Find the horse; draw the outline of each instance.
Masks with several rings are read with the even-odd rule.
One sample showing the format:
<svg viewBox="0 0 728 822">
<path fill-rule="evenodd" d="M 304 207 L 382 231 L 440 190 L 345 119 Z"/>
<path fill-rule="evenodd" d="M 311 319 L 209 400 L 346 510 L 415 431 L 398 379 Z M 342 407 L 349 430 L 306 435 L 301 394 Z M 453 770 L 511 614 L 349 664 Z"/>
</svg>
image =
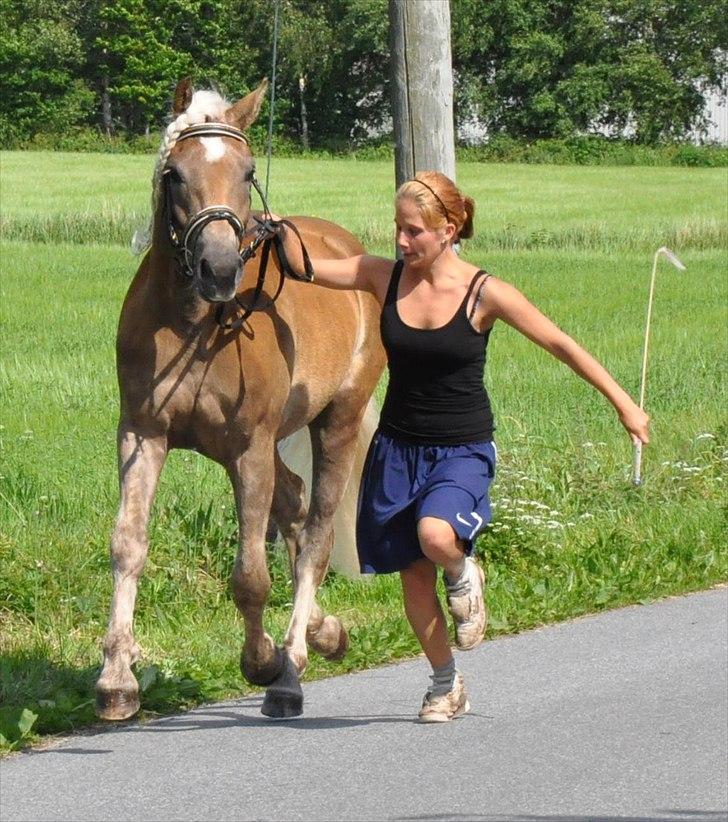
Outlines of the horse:
<svg viewBox="0 0 728 822">
<path fill-rule="evenodd" d="M 275 718 L 299 716 L 304 708 L 300 680 L 308 661 L 308 646 L 328 659 L 340 659 L 348 648 L 348 633 L 337 616 L 325 615 L 314 598 L 330 564 L 334 517 L 357 456 L 361 462 L 362 422 L 385 361 L 378 330 L 379 308 L 373 295 L 357 291 L 332 290 L 285 277 L 282 256 L 260 245 L 262 220 L 251 208 L 251 186 L 256 186 L 254 160 L 245 132 L 258 116 L 268 81 L 232 105 L 215 92 L 193 90 L 189 80 L 182 80 L 174 90 L 173 119 L 166 131 L 154 171 L 150 243 L 124 299 L 119 322 L 116 349 L 120 404 L 117 442 L 120 504 L 109 548 L 114 585 L 102 669 L 96 685 L 96 710 L 101 719 L 125 720 L 140 710 L 139 687 L 131 668 L 141 655 L 132 630 L 137 586 L 148 552 L 148 523 L 156 486 L 168 452 L 175 448 L 194 449 L 225 467 L 232 485 L 238 520 L 238 548 L 231 579 L 232 597 L 245 622 L 240 667 L 246 681 L 266 689 L 262 713 Z M 289 551 L 295 592 L 291 618 L 281 647 L 264 630 L 263 613 L 271 586 L 265 540 L 270 515 Z M 311 217 L 290 219 L 312 256 L 336 258 L 364 253 L 355 236 L 334 223 Z M 308 505 L 303 480 L 282 461 L 277 445 L 305 427 L 309 428 L 312 478 Z M 276 290 L 269 281 L 281 277 Z"/>
</svg>

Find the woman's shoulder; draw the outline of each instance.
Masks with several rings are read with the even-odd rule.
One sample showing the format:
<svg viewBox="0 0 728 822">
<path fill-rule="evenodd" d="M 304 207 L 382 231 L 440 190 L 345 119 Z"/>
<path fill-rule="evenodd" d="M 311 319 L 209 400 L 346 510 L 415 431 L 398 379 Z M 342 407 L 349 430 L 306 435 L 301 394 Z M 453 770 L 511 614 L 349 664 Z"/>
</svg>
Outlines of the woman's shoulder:
<svg viewBox="0 0 728 822">
<path fill-rule="evenodd" d="M 361 264 L 363 268 L 366 268 L 367 272 L 375 276 L 389 276 L 392 272 L 398 261 L 390 258 L 367 254 L 361 256 Z"/>
<path fill-rule="evenodd" d="M 472 289 L 479 288 L 487 281 L 488 282 L 493 278 L 489 271 L 485 268 L 479 267 L 477 265 L 463 261 L 463 266 L 460 270 L 460 274 L 462 278 L 462 282 L 464 286 Z"/>
<path fill-rule="evenodd" d="M 473 326 L 482 333 L 491 328 L 500 314 L 502 306 L 512 300 L 514 294 L 520 293 L 513 286 L 485 269 L 480 269 L 481 280 L 476 279 L 476 284 L 471 297 L 469 314 Z"/>
<path fill-rule="evenodd" d="M 369 285 L 369 290 L 374 293 L 380 305 L 384 304 L 389 286 L 392 279 L 392 275 L 398 265 L 398 261 L 389 258 L 372 255 L 363 255 L 360 263 L 362 271 Z"/>
</svg>

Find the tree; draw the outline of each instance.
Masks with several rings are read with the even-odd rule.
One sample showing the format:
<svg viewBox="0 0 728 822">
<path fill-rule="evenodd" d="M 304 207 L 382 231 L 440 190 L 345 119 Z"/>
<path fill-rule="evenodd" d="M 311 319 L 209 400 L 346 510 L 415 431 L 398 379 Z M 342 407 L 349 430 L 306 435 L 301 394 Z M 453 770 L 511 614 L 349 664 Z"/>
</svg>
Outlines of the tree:
<svg viewBox="0 0 728 822">
<path fill-rule="evenodd" d="M 387 93 L 388 31 L 387 0 L 280 0 L 279 76 L 277 106 L 282 105 L 281 119 L 289 129 L 300 134 L 303 143 L 349 143 L 366 134 L 386 120 L 390 110 Z"/>
<path fill-rule="evenodd" d="M 492 132 L 533 139 L 600 130 L 615 133 L 631 130 L 640 142 L 654 143 L 662 139 L 683 137 L 702 120 L 706 94 L 724 81 L 728 32 L 723 5 L 715 0 L 567 0 L 492 0 L 488 4 L 472 0 L 453 0 L 453 49 L 456 74 L 463 79 L 468 96 L 460 95 L 460 103 L 475 108 Z"/>
<path fill-rule="evenodd" d="M 701 123 L 707 94 L 725 82 L 725 55 L 728 50 L 728 17 L 717 0 L 450 0 L 456 122 L 475 115 L 492 133 L 530 139 L 596 132 L 630 134 L 643 143 L 684 137 Z M 216 85 L 231 98 L 240 97 L 270 73 L 274 0 L 59 0 L 51 4 L 35 0 L 0 0 L 0 134 L 26 137 L 40 130 L 66 131 L 76 125 L 95 123 L 108 133 L 119 127 L 133 134 L 161 126 L 168 114 L 171 93 L 178 79 L 190 74 L 198 85 Z M 275 131 L 298 136 L 305 145 L 350 145 L 386 129 L 391 112 L 388 90 L 388 0 L 279 0 L 281 25 Z M 266 130 L 261 124 L 253 129 L 256 136 Z"/>
<path fill-rule="evenodd" d="M 336 43 L 334 33 L 326 17 L 325 2 L 308 0 L 285 0 L 280 5 L 281 20 L 278 53 L 280 57 L 279 68 L 280 89 L 290 97 L 294 97 L 297 89 L 301 142 L 305 151 L 310 148 L 307 98 L 312 92 L 317 96 L 325 85 L 331 71 L 331 59 Z"/>
<path fill-rule="evenodd" d="M 103 115 L 105 105 L 115 111 L 115 118 L 127 130 L 137 132 L 159 126 L 168 113 L 171 94 L 178 80 L 189 75 L 202 85 L 216 85 L 233 94 L 247 90 L 255 70 L 258 53 L 255 46 L 249 47 L 238 32 L 247 30 L 240 20 L 240 4 L 229 0 L 118 0 L 114 3 L 86 0 L 86 8 L 89 80 L 93 82 L 100 99 L 102 116 L 108 124 L 108 115 Z"/>
<path fill-rule="evenodd" d="M 82 42 L 72 27 L 76 8 L 73 2 L 45 4 L 36 0 L 21 3 L 16 0 L 0 0 L 0 13 L 5 25 L 0 30 L 0 134 L 3 140 L 13 137 L 25 138 L 39 131 L 63 132 L 86 119 L 93 107 L 93 95 L 79 76 L 84 60 Z"/>
</svg>

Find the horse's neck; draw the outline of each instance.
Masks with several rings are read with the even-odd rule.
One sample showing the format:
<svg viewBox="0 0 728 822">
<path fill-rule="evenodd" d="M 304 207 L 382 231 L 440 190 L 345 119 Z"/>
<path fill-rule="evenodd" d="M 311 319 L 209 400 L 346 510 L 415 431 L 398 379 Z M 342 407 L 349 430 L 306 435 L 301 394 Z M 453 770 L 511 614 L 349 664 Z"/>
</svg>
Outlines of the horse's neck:
<svg viewBox="0 0 728 822">
<path fill-rule="evenodd" d="M 148 285 L 154 293 L 157 310 L 161 313 L 164 324 L 187 334 L 209 323 L 213 316 L 215 308 L 200 298 L 195 289 L 191 287 L 185 276 L 179 273 L 177 263 L 166 243 L 160 248 L 153 241 L 146 264 Z"/>
</svg>

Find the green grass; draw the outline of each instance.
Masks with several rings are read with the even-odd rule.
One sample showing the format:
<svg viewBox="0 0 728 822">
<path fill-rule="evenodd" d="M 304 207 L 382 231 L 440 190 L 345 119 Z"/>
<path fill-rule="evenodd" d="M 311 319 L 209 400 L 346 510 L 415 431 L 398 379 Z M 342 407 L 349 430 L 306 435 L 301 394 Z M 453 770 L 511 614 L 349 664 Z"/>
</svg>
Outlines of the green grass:
<svg viewBox="0 0 728 822">
<path fill-rule="evenodd" d="M 665 243 L 681 249 L 706 249 L 725 246 L 728 239 L 725 217 L 726 170 L 635 167 L 568 167 L 461 163 L 458 169 L 459 183 L 477 202 L 476 236 L 469 245 L 477 251 L 567 247 L 610 251 L 618 246 L 638 250 L 651 250 Z M 52 243 L 110 243 L 127 245 L 135 228 L 148 220 L 153 157 L 4 151 L 0 156 L 3 173 L 1 238 Z M 393 175 L 390 162 L 367 161 L 277 159 L 272 163 L 269 199 L 272 208 L 282 214 L 312 214 L 341 222 L 361 237 L 368 247 L 389 247 L 393 233 L 392 213 Z M 104 180 L 89 192 L 88 179 Z M 265 164 L 261 159 L 259 177 L 264 180 Z"/>
<path fill-rule="evenodd" d="M 477 546 L 489 573 L 490 636 L 614 606 L 707 587 L 728 577 L 724 540 L 726 466 L 728 462 L 725 251 L 717 241 L 692 241 L 674 247 L 689 268 L 682 276 L 667 266 L 659 268 L 647 397 L 654 440 L 645 453 L 645 486 L 630 486 L 631 445 L 606 401 L 557 362 L 505 326 L 492 334 L 486 379 L 497 416 L 500 467 L 493 493 L 495 520 Z M 4 241 L 2 249 L 2 325 L 0 448 L 0 728 L 7 748 L 42 735 L 93 723 L 92 698 L 111 593 L 107 546 L 117 506 L 115 435 L 117 403 L 113 347 L 118 310 L 137 261 L 120 245 L 93 245 L 82 231 L 75 243 Z M 478 230 L 485 235 L 510 221 L 525 233 L 541 230 L 563 237 L 578 224 L 602 227 L 610 247 L 580 241 L 544 248 L 471 242 L 465 252 L 473 262 L 514 283 L 605 364 L 626 389 L 636 396 L 652 252 L 663 240 L 663 226 L 717 225 L 722 237 L 721 171 L 707 170 L 464 166 L 458 179 L 479 200 Z M 135 630 L 145 655 L 138 668 L 145 712 L 161 712 L 245 691 L 237 665 L 243 629 L 227 591 L 236 546 L 231 493 L 222 469 L 191 452 L 173 452 L 165 470 L 153 512 L 150 558 L 140 586 Z M 45 156 L 35 178 L 30 171 L 39 155 L 2 155 L 3 228 L 7 239 L 23 220 L 61 219 L 106 206 L 124 216 L 145 205 L 151 164 L 147 157 Z M 276 161 L 271 198 L 276 210 L 329 216 L 369 237 L 374 251 L 388 253 L 390 171 L 384 163 Z M 321 590 L 324 607 L 342 616 L 352 635 L 352 649 L 343 664 L 313 659 L 308 678 L 371 666 L 418 652 L 403 616 L 397 579 L 388 576 L 358 583 L 330 574 Z M 271 551 L 274 585 L 266 624 L 277 639 L 285 632 L 292 592 L 281 551 Z"/>
</svg>

